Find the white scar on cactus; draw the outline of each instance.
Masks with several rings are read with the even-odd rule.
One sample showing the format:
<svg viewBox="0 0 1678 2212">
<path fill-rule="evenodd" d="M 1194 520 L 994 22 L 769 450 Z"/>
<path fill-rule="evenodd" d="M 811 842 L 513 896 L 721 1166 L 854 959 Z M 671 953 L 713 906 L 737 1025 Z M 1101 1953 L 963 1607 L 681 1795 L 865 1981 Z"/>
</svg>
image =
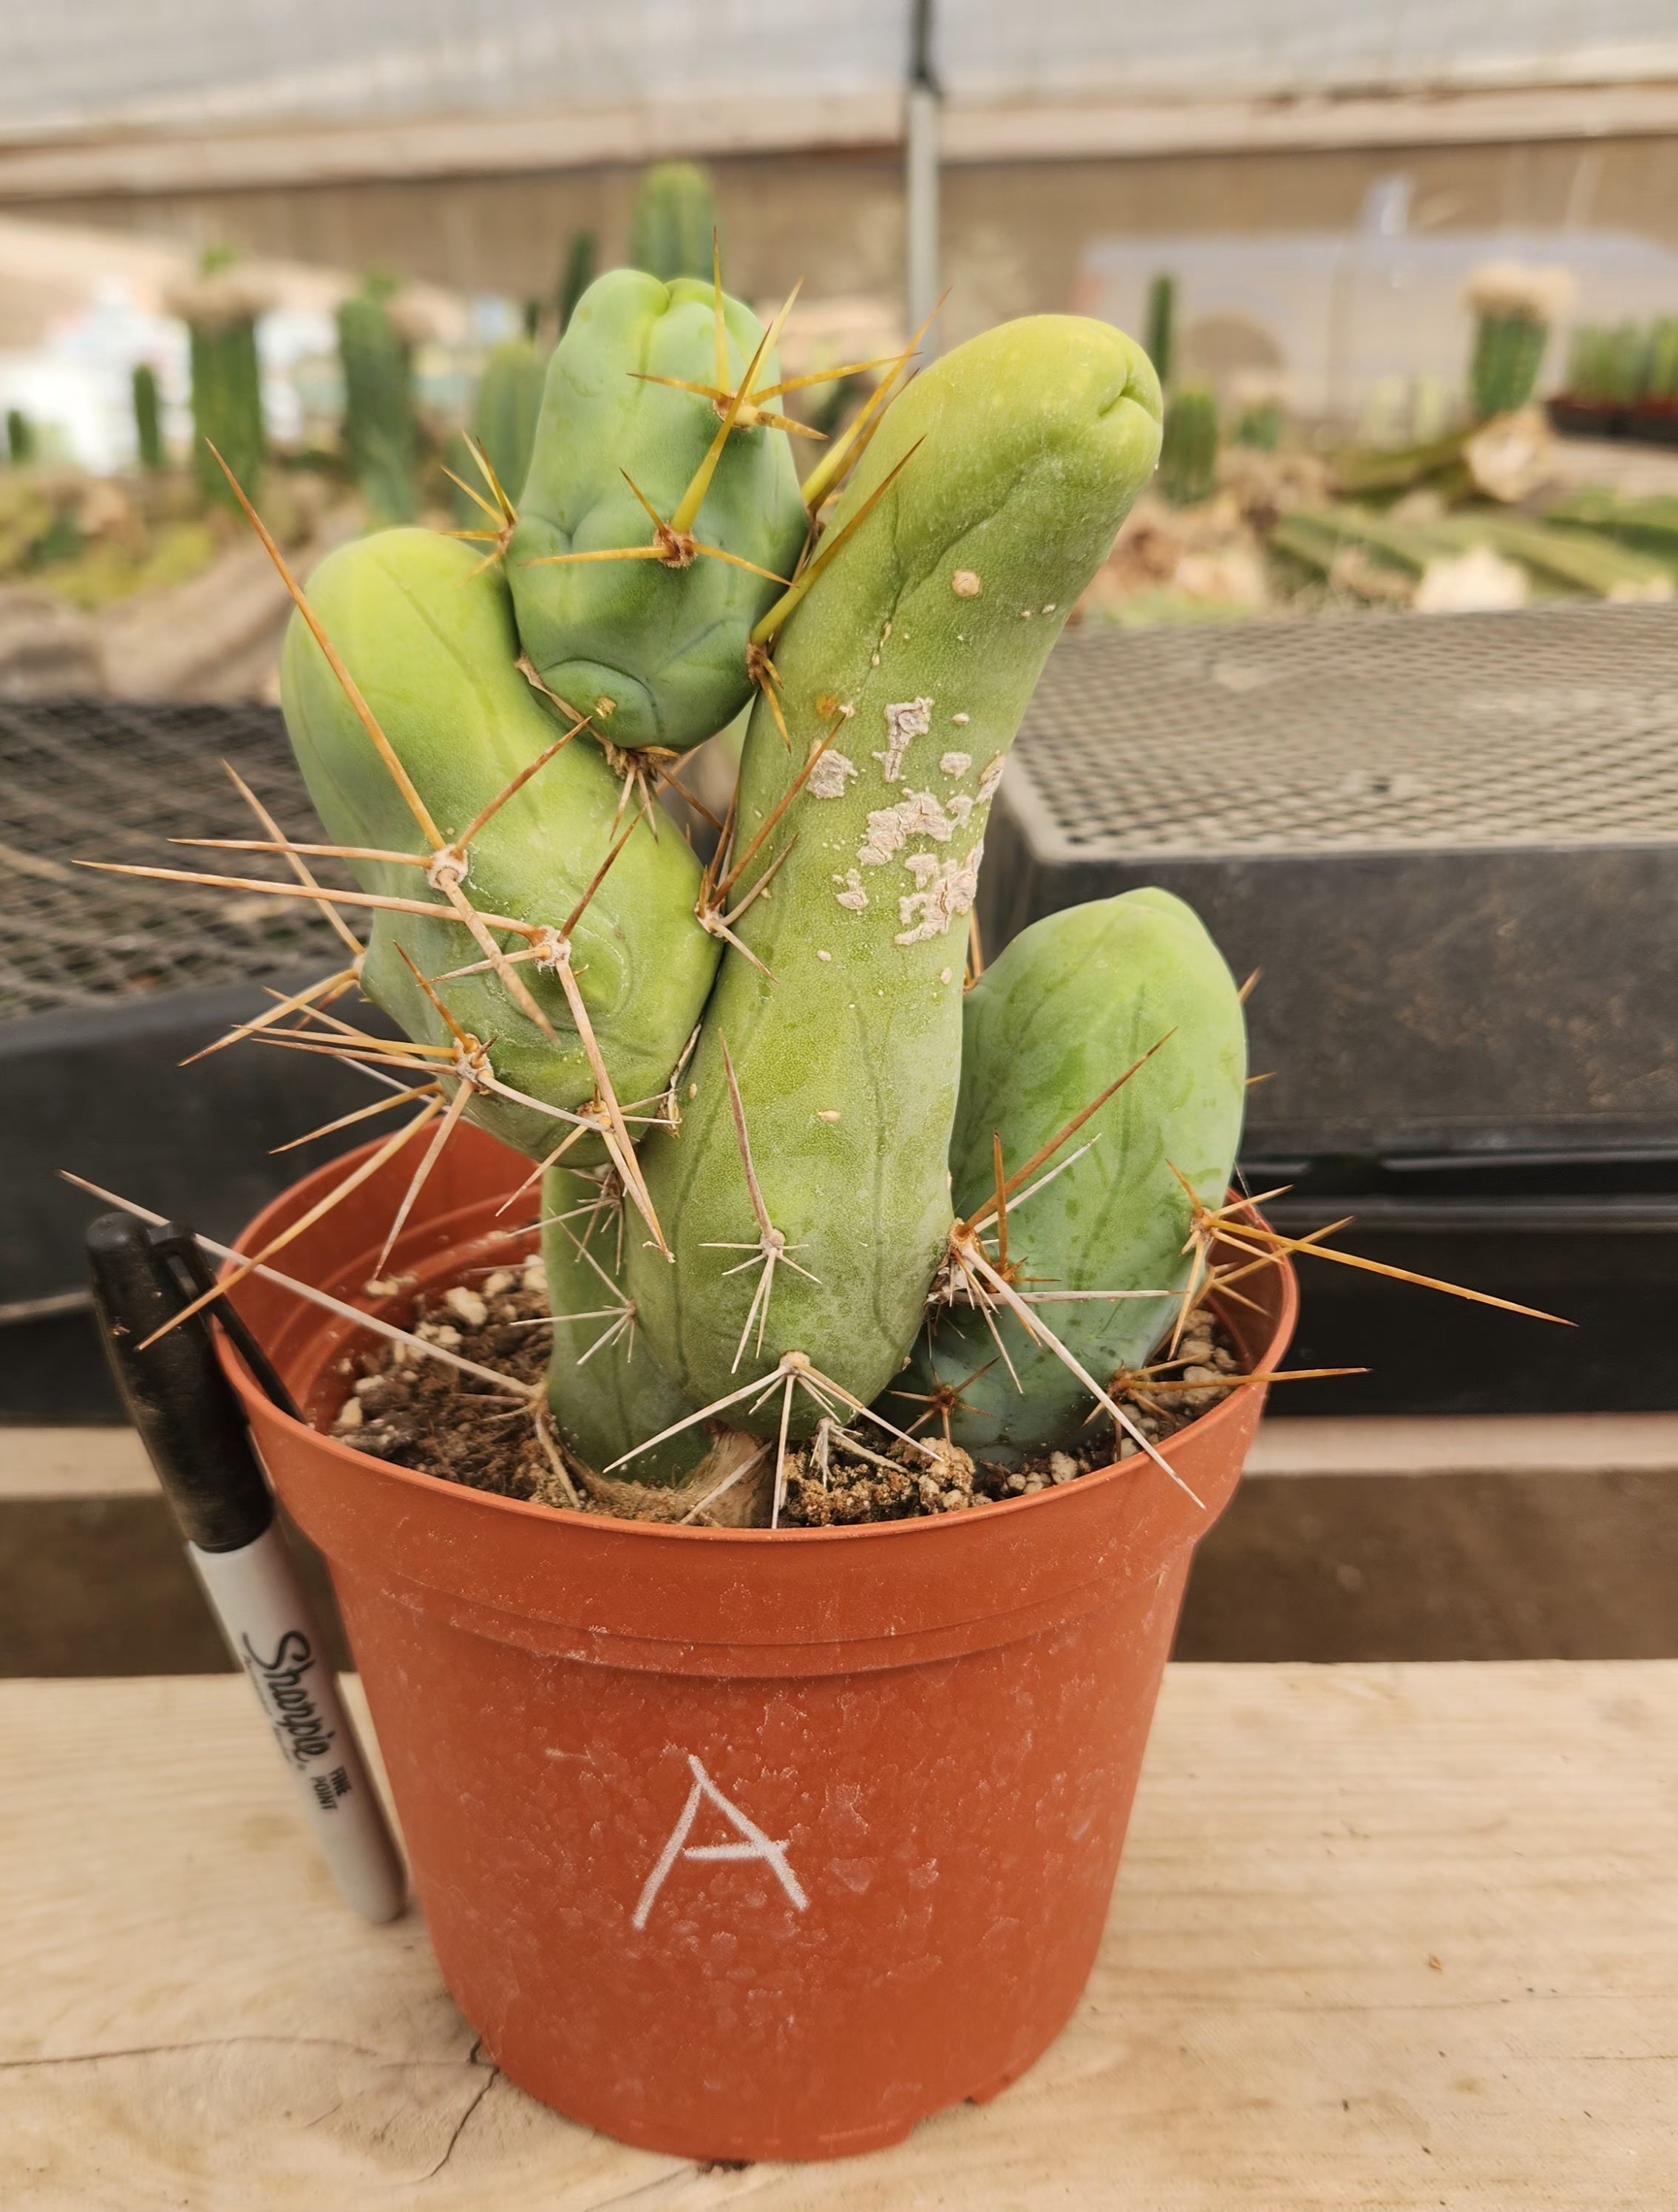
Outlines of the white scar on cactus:
<svg viewBox="0 0 1678 2212">
<path fill-rule="evenodd" d="M 907 927 L 893 939 L 897 945 L 906 947 L 946 934 L 955 917 L 970 914 L 976 903 L 979 866 L 983 849 L 981 842 L 964 860 L 952 856 L 941 862 L 933 854 L 912 854 L 903 864 L 915 876 L 918 889 L 899 899 L 900 918 Z"/>
<path fill-rule="evenodd" d="M 869 811 L 867 833 L 857 855 L 861 866 L 885 866 L 911 836 L 930 836 L 935 842 L 948 843 L 958 830 L 966 829 L 976 801 L 966 794 L 954 794 L 946 804 L 932 793 L 910 791 L 892 807 Z"/>
<path fill-rule="evenodd" d="M 848 782 L 860 773 L 854 764 L 843 754 L 830 750 L 824 757 L 818 767 L 811 775 L 808 787 L 813 797 L 822 799 L 842 798 Z"/>
<path fill-rule="evenodd" d="M 913 701 L 885 705 L 884 711 L 889 736 L 886 749 L 872 756 L 880 763 L 884 780 L 893 783 L 900 779 L 905 757 L 912 741 L 928 733 L 934 702 L 931 697 L 918 697 Z"/>
<path fill-rule="evenodd" d="M 971 756 L 964 751 L 954 750 L 945 752 L 939 762 L 940 773 L 955 780 L 966 774 L 971 764 Z"/>
<path fill-rule="evenodd" d="M 867 892 L 864 888 L 859 871 L 853 867 L 842 877 L 836 875 L 834 880 L 842 887 L 836 895 L 836 903 L 848 910 L 860 912 L 866 909 L 870 902 Z M 828 957 L 818 953 L 818 957 Z"/>
</svg>

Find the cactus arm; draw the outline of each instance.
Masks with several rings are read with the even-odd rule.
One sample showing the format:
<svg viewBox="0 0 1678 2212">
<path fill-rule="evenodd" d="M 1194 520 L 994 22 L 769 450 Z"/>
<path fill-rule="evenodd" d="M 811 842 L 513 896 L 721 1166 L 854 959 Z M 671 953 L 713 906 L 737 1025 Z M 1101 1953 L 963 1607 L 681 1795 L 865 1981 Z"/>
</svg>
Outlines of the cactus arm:
<svg viewBox="0 0 1678 2212">
<path fill-rule="evenodd" d="M 808 525 L 786 434 L 762 422 L 732 428 L 718 447 L 719 412 L 705 396 L 672 386 L 711 380 L 717 366 L 715 298 L 711 286 L 684 278 L 668 286 L 634 269 L 605 275 L 586 294 L 550 361 L 534 448 L 507 562 L 522 643 L 539 678 L 553 694 L 589 715 L 616 745 L 688 749 L 720 729 L 750 699 L 746 639 L 796 559 Z M 763 380 L 775 378 L 763 325 L 743 306 L 723 298 L 723 341 L 730 376 L 738 377 L 756 356 Z M 682 504 L 696 482 L 703 501 L 691 515 Z"/>
<path fill-rule="evenodd" d="M 702 1403 L 796 1350 L 866 1402 L 908 1350 L 951 1225 L 946 1147 L 958 1084 L 964 939 L 989 799 L 1044 657 L 1156 459 L 1158 387 L 1140 351 L 1110 327 L 1061 316 L 1005 325 L 956 350 L 916 380 L 888 414 L 834 516 L 831 541 L 917 445 L 913 461 L 799 604 L 773 646 L 791 744 L 784 745 L 767 699 L 755 710 L 746 743 L 739 817 L 743 837 L 761 826 L 837 720 L 833 746 L 759 854 L 758 872 L 779 872 L 738 926 L 747 951 L 727 951 L 701 1036 L 680 1141 L 654 1133 L 643 1155 L 661 1218 L 673 1224 L 674 1267 L 632 1250 L 628 1275 L 647 1337 L 670 1376 Z M 762 1233 L 742 1167 L 722 1053 L 731 1054 L 769 1219 L 808 1273 L 777 1275 L 760 1353 L 740 1340 L 757 1279 L 724 1272 Z"/>
<path fill-rule="evenodd" d="M 514 666 L 515 642 L 506 586 L 496 573 L 477 574 L 471 550 L 419 531 L 389 532 L 341 548 L 318 569 L 310 589 L 314 609 L 365 696 L 426 811 L 445 837 L 460 835 L 562 732 Z M 716 948 L 692 918 L 699 866 L 678 838 L 638 820 L 571 929 L 575 981 L 624 1111 L 650 1111 L 697 1019 L 715 970 Z M 475 1101 L 471 1117 L 534 1158 L 547 1156 L 567 1132 L 539 1107 L 578 1112 L 597 1095 L 597 1076 L 559 976 L 526 960 L 517 970 L 550 1025 L 547 1034 L 515 1000 L 461 923 L 440 907 L 439 919 L 380 909 L 363 970 L 364 988 L 419 1042 L 447 1043 L 447 1027 L 401 955 L 405 951 L 463 1030 L 488 1043 L 497 1077 L 540 1103 L 531 1109 L 491 1096 Z M 622 789 L 597 746 L 581 736 L 550 758 L 470 839 L 465 887 L 478 911 L 556 931 L 568 919 L 618 838 Z M 429 849 L 410 805 L 301 619 L 295 619 L 283 656 L 282 694 L 289 729 L 318 812 L 336 844 L 422 858 Z M 423 870 L 395 859 L 351 861 L 364 891 L 410 901 L 429 896 Z"/>
<path fill-rule="evenodd" d="M 1134 1071 L 1006 1210 L 1007 1258 L 1018 1289 L 1078 1362 L 1105 1386 L 1118 1370 L 1139 1365 L 1173 1323 L 1191 1272 L 1192 1192 L 1207 1206 L 1221 1206 L 1232 1171 L 1243 1114 L 1246 1065 L 1244 1024 L 1236 983 L 1193 910 L 1166 892 L 1147 888 L 1058 913 L 1031 926 L 1007 946 L 965 1000 L 961 1095 L 950 1150 L 954 1205 L 969 1219 L 994 1212 L 997 1154 L 1014 1171 L 1128 1068 Z M 1011 1310 L 994 1315 L 994 1332 L 969 1304 L 947 1309 L 918 1343 L 899 1388 L 912 1394 L 957 1389 L 951 1436 L 966 1449 L 997 1458 L 1065 1442 L 1091 1405 L 1088 1391 Z"/>
</svg>

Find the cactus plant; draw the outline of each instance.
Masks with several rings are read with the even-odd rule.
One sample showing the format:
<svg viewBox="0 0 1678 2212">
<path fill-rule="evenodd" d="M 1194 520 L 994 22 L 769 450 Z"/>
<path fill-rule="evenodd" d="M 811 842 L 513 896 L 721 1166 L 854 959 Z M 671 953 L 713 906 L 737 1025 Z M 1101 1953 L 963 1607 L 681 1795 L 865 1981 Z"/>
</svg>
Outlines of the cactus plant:
<svg viewBox="0 0 1678 2212">
<path fill-rule="evenodd" d="M 691 508 L 730 576 L 787 530 L 781 420 L 765 410 L 773 334 L 720 292 L 624 271 L 599 280 L 557 352 L 528 501 L 486 554 L 409 529 L 374 535 L 331 556 L 304 594 L 265 536 L 298 604 L 282 672 L 285 720 L 330 842 L 298 845 L 256 811 L 295 881 L 143 868 L 371 919 L 348 964 L 248 1025 L 282 1047 L 337 1054 L 396 1085 L 350 1120 L 401 1106 L 409 1117 L 245 1266 L 260 1263 L 411 1144 L 416 1158 L 370 1288 L 462 1115 L 522 1152 L 538 1185 L 554 1337 L 543 1397 L 526 1401 L 566 1500 L 688 1520 L 733 1501 L 778 1518 L 793 1453 L 867 1452 L 860 1422 L 924 1460 L 936 1498 L 973 1497 L 972 1449 L 999 1457 L 1070 1442 L 1098 1407 L 1157 1455 L 1112 1393 L 1201 1290 L 1215 1235 L 1258 1258 L 1302 1247 L 1225 1205 L 1245 1078 L 1240 996 L 1207 936 L 1181 902 L 1147 890 L 1056 916 L 1027 932 L 964 999 L 968 934 L 988 807 L 1044 658 L 1158 455 L 1162 399 L 1142 350 L 1111 326 L 1069 316 L 1031 317 L 969 340 L 900 391 L 905 355 L 807 483 L 794 580 L 728 609 L 733 696 L 756 695 L 718 851 L 703 870 L 651 801 L 649 763 L 599 708 L 571 714 L 540 673 L 554 612 L 517 556 L 540 501 L 603 501 L 614 466 Z M 702 725 L 688 655 L 695 616 L 656 535 L 647 560 L 615 545 L 567 617 L 564 651 L 607 670 L 634 658 Z M 407 1037 L 372 1036 L 328 1010 L 359 981 Z M 943 1442 L 905 1435 L 903 1399 L 939 1414 Z M 349 863 L 360 889 L 331 890 L 312 873 L 318 854 Z M 435 1335 L 409 1347 L 461 1363 Z M 613 597 L 622 574 L 657 588 Z"/>
<path fill-rule="evenodd" d="M 413 395 L 411 342 L 392 308 L 394 281 L 376 276 L 337 307 L 337 318 L 345 394 L 344 443 L 350 466 L 376 523 L 414 521 L 419 512 L 418 474 L 420 441 Z"/>
<path fill-rule="evenodd" d="M 137 453 L 141 468 L 151 473 L 161 469 L 166 459 L 162 437 L 159 395 L 155 374 L 149 363 L 139 363 L 132 370 L 131 383 Z"/>
<path fill-rule="evenodd" d="M 211 249 L 204 255 L 196 280 L 175 288 L 169 295 L 170 308 L 189 325 L 193 428 L 192 465 L 199 488 L 207 502 L 231 507 L 236 503 L 216 455 L 221 455 L 240 484 L 254 489 L 259 483 L 266 442 L 256 338 L 256 322 L 269 303 L 266 294 L 242 276 L 228 249 Z"/>
<path fill-rule="evenodd" d="M 26 466 L 35 459 L 37 441 L 33 424 L 28 416 L 20 408 L 9 408 L 6 416 L 7 461 L 13 466 Z"/>
<path fill-rule="evenodd" d="M 1209 391 L 1189 387 L 1172 393 L 1166 405 L 1159 465 L 1161 490 L 1174 505 L 1190 505 L 1208 498 L 1215 487 L 1219 430 L 1216 399 Z"/>
<path fill-rule="evenodd" d="M 713 245 L 718 228 L 714 191 L 708 174 L 699 164 L 672 161 L 649 167 L 641 181 L 633 209 L 629 264 L 668 283 L 680 277 L 705 278 L 713 271 Z"/>
<path fill-rule="evenodd" d="M 562 272 L 556 298 L 558 334 L 562 336 L 581 298 L 594 281 L 598 263 L 598 240 L 593 229 L 581 228 L 573 233 Z"/>
<path fill-rule="evenodd" d="M 1572 279 L 1564 269 L 1529 269 L 1515 264 L 1496 263 L 1477 269 L 1469 281 L 1466 297 L 1475 319 L 1475 335 L 1469 371 L 1470 404 L 1476 419 L 1483 421 L 1524 406 L 1534 393 L 1553 324 L 1572 298 Z"/>
<path fill-rule="evenodd" d="M 472 411 L 472 436 L 502 484 L 514 501 L 520 494 L 528 470 L 541 408 L 548 356 L 546 350 L 527 337 L 502 343 L 491 349 L 475 393 Z M 463 454 L 459 474 L 467 483 L 475 483 L 477 473 Z M 457 505 L 457 514 L 463 522 L 470 519 L 467 510 Z"/>
<path fill-rule="evenodd" d="M 1174 366 L 1176 279 L 1163 271 L 1152 279 L 1148 290 L 1146 349 L 1162 388 L 1170 386 Z"/>
</svg>

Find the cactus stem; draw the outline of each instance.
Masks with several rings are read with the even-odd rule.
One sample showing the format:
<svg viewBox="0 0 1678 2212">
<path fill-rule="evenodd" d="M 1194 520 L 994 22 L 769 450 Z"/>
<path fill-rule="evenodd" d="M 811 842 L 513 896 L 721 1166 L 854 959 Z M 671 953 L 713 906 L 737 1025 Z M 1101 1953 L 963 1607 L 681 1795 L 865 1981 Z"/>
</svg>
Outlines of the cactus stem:
<svg viewBox="0 0 1678 2212">
<path fill-rule="evenodd" d="M 441 1097 L 435 1081 L 397 1091 L 360 1109 L 353 1110 L 271 1149 L 270 1154 L 277 1156 L 386 1111 L 394 1107 L 422 1097 Z"/>
<path fill-rule="evenodd" d="M 947 291 L 935 304 L 851 424 L 818 462 L 802 488 L 806 507 L 813 517 L 866 447 L 898 377 L 915 353 L 924 335 L 948 298 Z"/>
<path fill-rule="evenodd" d="M 763 647 L 770 641 L 823 572 L 875 509 L 925 440 L 916 440 L 858 507 L 856 511 L 836 533 L 824 541 L 751 632 L 749 642 Z"/>
<path fill-rule="evenodd" d="M 769 1449 L 768 1442 L 764 1441 L 732 1473 L 684 1515 L 676 1525 L 686 1525 L 701 1518 L 714 1501 L 736 1486 L 758 1466 Z"/>
<path fill-rule="evenodd" d="M 788 1246 L 783 1233 L 773 1225 L 755 1170 L 740 1090 L 725 1037 L 718 1036 L 729 1092 L 732 1115 L 750 1201 L 760 1233 L 754 1243 L 710 1243 L 701 1249 L 747 1252 L 749 1258 L 724 1272 L 726 1277 L 745 1272 L 762 1260 L 763 1272 L 750 1304 L 731 1372 L 737 1371 L 756 1321 L 757 1333 L 756 1353 L 761 1354 L 776 1266 L 782 1263 L 813 1282 L 819 1279 L 790 1256 L 805 1246 Z"/>
</svg>

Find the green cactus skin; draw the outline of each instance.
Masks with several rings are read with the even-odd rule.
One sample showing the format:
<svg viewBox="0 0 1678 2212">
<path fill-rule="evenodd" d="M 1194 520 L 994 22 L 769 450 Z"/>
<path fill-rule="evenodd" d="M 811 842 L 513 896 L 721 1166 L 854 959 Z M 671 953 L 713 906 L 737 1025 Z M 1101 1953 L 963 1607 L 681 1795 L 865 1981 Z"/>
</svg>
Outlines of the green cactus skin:
<svg viewBox="0 0 1678 2212">
<path fill-rule="evenodd" d="M 1148 297 L 1146 349 L 1163 389 L 1170 386 L 1173 374 L 1176 293 L 1176 280 L 1170 274 L 1160 273 L 1152 280 Z"/>
<path fill-rule="evenodd" d="M 1168 501 L 1176 505 L 1192 505 L 1209 498 L 1215 488 L 1219 431 L 1216 400 L 1209 391 L 1189 388 L 1172 393 L 1166 406 L 1159 468 L 1160 487 Z"/>
<path fill-rule="evenodd" d="M 716 373 L 713 287 L 684 278 L 670 285 L 635 270 L 617 270 L 600 277 L 585 296 L 550 361 L 534 452 L 508 553 L 508 570 L 523 646 L 544 683 L 620 746 L 692 747 L 728 723 L 751 696 L 745 654 L 750 629 L 779 595 L 775 582 L 702 555 L 679 569 L 653 559 L 531 566 L 554 554 L 650 545 L 654 526 L 625 479 L 626 472 L 662 519 L 672 518 L 720 426 L 716 410 L 702 396 L 644 380 L 637 371 L 712 385 Z M 782 577 L 790 575 L 808 525 L 786 433 L 760 426 L 732 431 L 695 523 L 695 536 Z M 731 377 L 742 376 L 764 333 L 751 311 L 724 296 Z M 758 367 L 759 385 L 775 380 L 772 355 Z"/>
<path fill-rule="evenodd" d="M 210 447 L 214 446 L 246 494 L 256 497 L 266 446 L 254 320 L 244 316 L 229 321 L 190 325 L 190 345 L 194 474 L 205 502 L 237 509 L 237 499 Z"/>
<path fill-rule="evenodd" d="M 1646 397 L 1668 404 L 1678 398 L 1678 318 L 1663 317 L 1656 320 L 1651 331 L 1645 368 L 1645 389 Z"/>
<path fill-rule="evenodd" d="M 344 444 L 349 464 L 376 525 L 400 524 L 416 520 L 420 507 L 418 487 L 419 435 L 413 396 L 411 349 L 395 328 L 384 303 L 391 287 L 374 280 L 358 295 L 341 301 L 337 316 L 345 395 Z"/>
<path fill-rule="evenodd" d="M 1533 316 L 1514 313 L 1481 315 L 1478 319 L 1469 379 L 1472 404 L 1477 419 L 1484 421 L 1524 406 L 1533 395 L 1549 336 L 1548 325 Z"/>
<path fill-rule="evenodd" d="M 1163 1037 L 1167 1041 L 1055 1156 L 1073 1163 L 1009 1215 L 1009 1253 L 1023 1286 L 1043 1291 L 1183 1290 L 1191 1210 L 1174 1165 L 1207 1206 L 1221 1206 L 1229 1188 L 1243 1117 L 1246 1068 L 1245 1027 L 1236 982 L 1193 909 L 1164 890 L 1147 887 L 1058 913 L 1031 925 L 1008 945 L 965 999 L 961 1093 L 951 1149 L 954 1204 L 965 1218 L 982 1212 L 994 1199 L 994 1133 L 1001 1136 L 1005 1171 L 1013 1173 Z M 892 1395 L 964 1384 L 951 1438 L 971 1452 L 1001 1461 L 1067 1441 L 1092 1406 L 1089 1394 L 1049 1348 L 1033 1343 L 1016 1316 L 999 1310 L 995 1322 L 1022 1387 L 1017 1390 L 984 1317 L 966 1304 L 948 1308 L 879 1402 L 892 1419 L 921 1409 Z M 1047 1325 L 1097 1382 L 1141 1363 L 1175 1318 L 1175 1304 L 1160 1300 L 1059 1300 L 1037 1309 Z"/>
<path fill-rule="evenodd" d="M 615 1302 L 599 1268 L 623 1297 L 617 1218 L 605 1207 L 592 1220 L 600 1186 L 561 1164 L 546 1171 L 542 1182 L 542 1251 L 554 1324 L 547 1387 L 549 1404 L 567 1447 L 598 1474 L 643 1441 L 684 1420 L 696 1409 L 664 1373 L 638 1333 L 625 1331 L 608 1344 L 599 1341 L 611 1322 L 599 1316 Z M 702 1423 L 640 1455 L 624 1473 L 644 1484 L 675 1481 L 698 1467 L 714 1439 Z M 645 1235 L 641 1223 L 625 1223 L 623 1238 Z"/>
<path fill-rule="evenodd" d="M 718 228 L 714 189 L 704 168 L 691 162 L 672 161 L 649 167 L 641 178 L 633 211 L 629 259 L 630 265 L 668 283 L 682 276 L 708 280 L 712 271 L 713 238 Z"/>
<path fill-rule="evenodd" d="M 558 331 L 562 337 L 581 301 L 594 280 L 598 264 L 598 240 L 593 230 L 581 228 L 572 234 L 556 295 Z"/>
<path fill-rule="evenodd" d="M 33 423 L 23 410 L 15 407 L 6 411 L 7 459 L 11 466 L 26 466 L 35 459 L 37 441 Z"/>
<path fill-rule="evenodd" d="M 626 1270 L 645 1334 L 662 1366 L 696 1403 L 710 1404 L 794 1348 L 866 1403 L 905 1357 L 951 1224 L 946 1151 L 959 1079 L 962 978 L 973 885 L 990 796 L 1048 651 L 1156 459 L 1160 404 L 1157 380 L 1138 346 L 1107 324 L 1048 315 L 989 330 L 930 367 L 890 410 L 834 515 L 834 538 L 900 460 L 904 471 L 820 574 L 775 642 L 791 751 L 761 702 L 745 740 L 739 819 L 746 832 L 763 822 L 844 703 L 849 710 L 834 750 L 792 805 L 757 865 L 787 855 L 769 890 L 740 920 L 739 933 L 775 979 L 728 950 L 691 1068 L 681 1137 L 649 1136 L 642 1164 L 676 1254 L 673 1267 L 632 1244 Z M 731 1052 L 768 1214 L 806 1277 L 778 1267 L 762 1343 L 734 1364 L 757 1271 L 726 1274 L 758 1237 L 738 1152 L 720 1053 Z M 765 1433 L 779 1415 L 774 1397 L 741 1423 Z"/>
<path fill-rule="evenodd" d="M 161 431 L 159 393 L 155 374 L 149 364 L 139 363 L 132 370 L 131 386 L 137 459 L 142 469 L 151 474 L 162 469 L 166 459 Z"/>
<path fill-rule="evenodd" d="M 474 576 L 477 549 L 417 530 L 386 532 L 338 548 L 313 574 L 309 594 L 316 612 L 446 838 L 455 836 L 561 729 L 517 671 L 511 609 L 503 580 L 491 568 Z M 577 979 L 619 1101 L 625 1107 L 660 1093 L 697 1020 L 715 970 L 717 947 L 693 918 L 699 866 L 668 824 L 659 837 L 641 821 L 574 930 Z M 598 747 L 584 733 L 552 758 L 472 841 L 465 891 L 479 910 L 557 927 L 579 898 L 610 847 L 623 789 Z M 282 697 L 288 728 L 315 807 L 334 842 L 423 854 L 427 847 L 407 807 L 301 617 L 294 617 L 282 656 Z M 596 1088 L 557 980 L 527 963 L 520 971 L 558 1036 L 548 1040 L 490 973 L 438 987 L 460 1026 L 487 1044 L 500 1079 L 548 1104 L 577 1111 Z M 403 945 L 429 978 L 482 957 L 460 923 L 378 912 L 362 987 L 417 1042 L 447 1042 L 447 1030 L 398 955 Z M 552 1118 L 491 1097 L 477 1097 L 471 1118 L 534 1158 L 551 1152 L 564 1131 Z M 429 896 L 421 870 L 390 863 L 356 863 L 362 889 L 386 895 Z M 589 1164 L 591 1138 L 569 1157 Z"/>
<path fill-rule="evenodd" d="M 472 434 L 515 506 L 528 471 L 541 407 L 548 360 L 548 351 L 526 337 L 499 344 L 490 351 L 474 398 Z M 477 467 L 469 463 L 456 472 L 481 493 L 483 489 Z"/>
</svg>

